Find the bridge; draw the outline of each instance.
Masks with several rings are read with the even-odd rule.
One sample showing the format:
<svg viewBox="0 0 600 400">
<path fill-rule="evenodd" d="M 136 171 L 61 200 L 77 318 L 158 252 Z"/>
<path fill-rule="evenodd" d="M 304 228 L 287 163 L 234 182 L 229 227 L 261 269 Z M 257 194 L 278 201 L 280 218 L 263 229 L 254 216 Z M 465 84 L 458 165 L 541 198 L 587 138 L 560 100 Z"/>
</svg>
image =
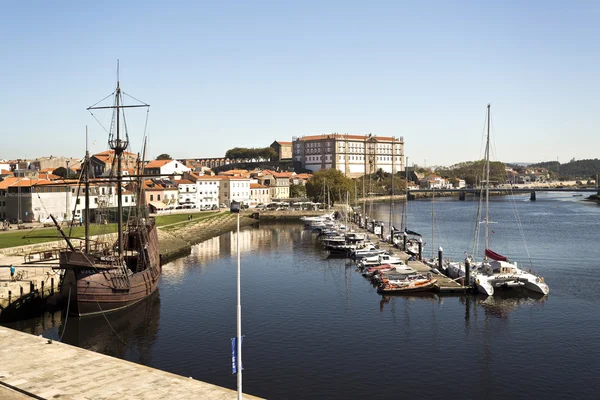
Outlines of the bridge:
<svg viewBox="0 0 600 400">
<path fill-rule="evenodd" d="M 536 201 L 536 192 L 577 192 L 594 193 L 600 196 L 600 189 L 596 187 L 523 187 L 519 188 L 513 187 L 493 187 L 488 189 L 491 194 L 508 195 L 518 193 L 530 193 L 530 197 L 532 201 Z M 482 188 L 452 188 L 448 189 L 421 189 L 409 190 L 407 193 L 407 200 L 414 200 L 414 193 L 458 193 L 459 197 L 459 200 L 465 200 L 467 194 L 471 194 L 478 195 L 482 190 Z"/>
</svg>

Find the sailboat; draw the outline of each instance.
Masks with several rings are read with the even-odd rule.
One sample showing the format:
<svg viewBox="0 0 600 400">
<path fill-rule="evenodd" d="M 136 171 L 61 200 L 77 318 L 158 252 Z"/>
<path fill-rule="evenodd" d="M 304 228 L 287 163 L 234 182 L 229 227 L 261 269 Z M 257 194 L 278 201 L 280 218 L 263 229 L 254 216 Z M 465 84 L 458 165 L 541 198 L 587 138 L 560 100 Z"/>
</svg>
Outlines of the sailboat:
<svg viewBox="0 0 600 400">
<path fill-rule="evenodd" d="M 470 258 L 468 261 L 471 266 L 470 273 L 471 278 L 469 283 L 475 287 L 478 292 L 488 295 L 493 295 L 496 289 L 512 287 L 524 287 L 525 289 L 545 295 L 549 293 L 549 288 L 543 278 L 519 268 L 516 262 L 509 262 L 508 258 L 490 249 L 489 242 L 489 200 L 490 166 L 490 106 L 488 103 L 487 110 L 487 134 L 485 156 L 485 216 L 484 220 L 485 228 L 485 256 L 483 261 L 479 263 L 472 263 Z M 452 270 L 457 277 L 464 276 L 464 267 L 453 263 Z"/>
<path fill-rule="evenodd" d="M 89 236 L 90 214 L 89 188 L 90 184 L 90 157 L 87 148 L 83 169 L 85 188 L 85 248 L 76 249 L 69 238 L 62 230 L 53 216 L 57 228 L 67 243 L 67 249 L 60 252 L 59 269 L 65 270 L 61 285 L 61 293 L 67 300 L 68 313 L 77 316 L 93 315 L 122 309 L 137 303 L 151 295 L 157 288 L 161 270 L 157 229 L 153 218 L 147 216 L 141 181 L 141 163 L 138 162 L 137 180 L 134 185 L 137 196 L 136 206 L 130 212 L 126 222 L 123 219 L 123 204 L 122 200 L 123 188 L 122 160 L 124 151 L 128 148 L 129 140 L 125 125 L 125 136 L 121 131 L 121 120 L 124 116 L 124 108 L 141 107 L 149 108 L 148 104 L 125 105 L 118 78 L 116 88 L 112 95 L 115 102 L 110 106 L 92 106 L 87 110 L 104 109 L 113 109 L 113 121 L 109 135 L 109 145 L 115 156 L 116 176 L 101 181 L 116 184 L 117 206 L 117 238 L 112 246 L 102 249 L 91 249 Z"/>
</svg>

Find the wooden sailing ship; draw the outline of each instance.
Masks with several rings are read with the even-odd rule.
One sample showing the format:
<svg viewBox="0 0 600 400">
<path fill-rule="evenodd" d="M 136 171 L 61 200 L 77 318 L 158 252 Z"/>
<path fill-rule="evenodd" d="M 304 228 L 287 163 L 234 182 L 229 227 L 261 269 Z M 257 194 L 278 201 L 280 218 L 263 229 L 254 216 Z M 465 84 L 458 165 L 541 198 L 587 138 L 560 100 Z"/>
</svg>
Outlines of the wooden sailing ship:
<svg viewBox="0 0 600 400">
<path fill-rule="evenodd" d="M 122 309 L 137 303 L 152 294 L 157 288 L 161 270 L 157 231 L 154 220 L 147 215 L 141 183 L 141 162 L 138 162 L 137 175 L 133 185 L 137 200 L 135 206 L 131 208 L 126 222 L 123 221 L 123 204 L 122 200 L 123 188 L 122 157 L 129 144 L 127 130 L 124 138 L 120 129 L 121 115 L 125 108 L 138 107 L 149 107 L 149 104 L 131 105 L 124 105 L 120 85 L 117 81 L 113 105 L 97 107 L 93 106 L 87 110 L 104 109 L 113 109 L 113 128 L 109 133 L 109 145 L 115 156 L 112 171 L 116 175 L 102 181 L 116 184 L 118 233 L 114 245 L 101 248 L 91 249 L 89 233 L 90 219 L 90 158 L 87 150 L 82 172 L 82 179 L 85 186 L 85 211 L 84 215 L 85 233 L 85 247 L 77 250 L 55 221 L 56 226 L 67 242 L 67 249 L 60 252 L 59 266 L 64 272 L 61 284 L 61 294 L 65 296 L 69 314 L 79 316 L 93 315 Z"/>
</svg>

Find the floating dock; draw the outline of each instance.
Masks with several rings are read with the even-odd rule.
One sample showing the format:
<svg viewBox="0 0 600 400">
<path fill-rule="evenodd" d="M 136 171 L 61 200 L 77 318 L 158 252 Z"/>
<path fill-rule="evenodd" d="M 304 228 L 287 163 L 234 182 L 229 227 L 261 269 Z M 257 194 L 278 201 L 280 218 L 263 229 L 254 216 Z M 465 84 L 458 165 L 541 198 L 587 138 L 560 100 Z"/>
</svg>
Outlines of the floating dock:
<svg viewBox="0 0 600 400">
<path fill-rule="evenodd" d="M 237 392 L 232 390 L 189 378 L 108 356 L 0 326 L 0 398 L 19 399 L 19 394 L 24 394 L 29 398 L 56 399 L 158 399 L 198 399 L 221 400 L 237 398 Z M 252 399 L 259 398 L 244 394 L 243 398 Z"/>
<path fill-rule="evenodd" d="M 471 288 L 463 285 L 443 274 L 436 274 L 431 271 L 431 267 L 421 261 L 417 260 L 409 261 L 411 255 L 394 247 L 392 244 L 381 239 L 376 235 L 359 226 L 354 223 L 352 223 L 355 230 L 367 235 L 368 240 L 370 240 L 380 248 L 386 250 L 391 254 L 402 259 L 409 266 L 422 274 L 431 273 L 437 280 L 434 291 L 449 294 L 454 293 L 458 294 L 463 293 L 467 293 Z"/>
</svg>

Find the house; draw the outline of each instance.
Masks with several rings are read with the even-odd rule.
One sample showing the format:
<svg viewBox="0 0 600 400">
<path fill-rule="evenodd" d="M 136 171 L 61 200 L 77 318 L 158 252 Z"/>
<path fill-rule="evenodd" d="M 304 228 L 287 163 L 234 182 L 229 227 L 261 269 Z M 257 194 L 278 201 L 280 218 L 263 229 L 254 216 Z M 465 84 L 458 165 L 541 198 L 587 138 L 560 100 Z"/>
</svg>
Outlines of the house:
<svg viewBox="0 0 600 400">
<path fill-rule="evenodd" d="M 219 186 L 219 203 L 229 206 L 233 200 L 248 205 L 250 202 L 250 178 L 221 176 L 216 176 L 220 179 Z"/>
<path fill-rule="evenodd" d="M 278 161 L 287 160 L 291 160 L 292 158 L 292 142 L 275 141 L 269 146 L 274 149 L 278 156 L 277 159 Z"/>
<path fill-rule="evenodd" d="M 175 208 L 179 202 L 179 192 L 177 184 L 173 181 L 166 179 L 154 178 L 156 179 L 148 179 L 143 181 L 143 184 L 145 203 L 152 206 L 157 209 Z"/>
<path fill-rule="evenodd" d="M 446 179 L 434 174 L 429 174 L 419 182 L 421 188 L 426 189 L 446 189 L 451 186 Z"/>
<path fill-rule="evenodd" d="M 250 183 L 250 201 L 249 206 L 254 207 L 260 204 L 267 204 L 271 202 L 270 189 L 268 186 L 263 185 L 256 183 Z"/>
<path fill-rule="evenodd" d="M 451 184 L 453 188 L 464 188 L 466 187 L 466 183 L 464 179 L 457 178 L 453 178 L 449 180 L 449 184 Z"/>
<path fill-rule="evenodd" d="M 216 176 L 205 175 L 207 176 L 196 176 L 196 183 L 198 190 L 198 208 L 208 209 L 217 208 L 219 207 L 220 198 L 219 194 L 220 190 L 220 185 L 221 179 Z"/>
<path fill-rule="evenodd" d="M 290 197 L 289 191 L 290 179 L 292 173 L 286 172 L 277 172 L 268 170 L 264 170 L 258 180 L 260 184 L 270 187 L 270 195 L 273 200 L 278 199 L 286 199 Z"/>
<path fill-rule="evenodd" d="M 175 179 L 179 179 L 184 172 L 190 172 L 191 168 L 187 167 L 185 164 L 180 161 L 176 160 L 153 160 L 144 166 L 144 175 L 155 175 L 167 177 L 168 176 L 172 177 Z"/>
<path fill-rule="evenodd" d="M 116 171 L 116 167 L 115 154 L 114 150 L 108 150 L 103 152 L 95 154 L 90 157 L 90 163 L 92 167 L 92 176 L 97 177 L 109 175 L 111 171 Z M 124 151 L 122 157 L 122 164 L 121 166 L 122 170 L 131 171 L 135 170 L 137 159 L 137 155 L 133 153 Z"/>
<path fill-rule="evenodd" d="M 198 203 L 198 189 L 196 183 L 188 179 L 183 179 L 176 181 L 178 188 L 178 196 L 179 205 L 189 208 L 196 208 Z"/>
<path fill-rule="evenodd" d="M 41 171 L 44 170 L 54 170 L 60 167 L 63 167 L 74 171 L 80 168 L 82 161 L 81 159 L 66 157 L 59 156 L 57 157 L 51 155 L 47 157 L 41 157 L 31 161 L 30 168 Z"/>
<path fill-rule="evenodd" d="M 51 214 L 60 220 L 73 218 L 78 219 L 84 217 L 85 197 L 85 188 L 79 185 L 79 181 L 71 180 L 58 180 L 54 181 L 43 179 L 15 178 L 9 178 L 0 183 L 0 219 L 19 220 L 26 222 L 43 221 L 48 219 Z M 92 222 L 115 217 L 113 211 L 110 218 L 111 210 L 117 209 L 116 185 L 112 183 L 91 181 L 89 195 L 89 209 L 94 212 L 90 217 Z M 131 191 L 123 190 L 122 195 L 122 205 L 126 207 L 135 205 L 135 197 Z"/>
</svg>

